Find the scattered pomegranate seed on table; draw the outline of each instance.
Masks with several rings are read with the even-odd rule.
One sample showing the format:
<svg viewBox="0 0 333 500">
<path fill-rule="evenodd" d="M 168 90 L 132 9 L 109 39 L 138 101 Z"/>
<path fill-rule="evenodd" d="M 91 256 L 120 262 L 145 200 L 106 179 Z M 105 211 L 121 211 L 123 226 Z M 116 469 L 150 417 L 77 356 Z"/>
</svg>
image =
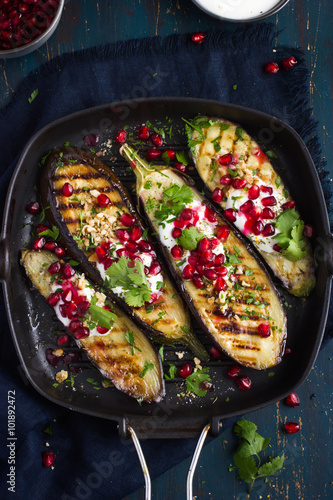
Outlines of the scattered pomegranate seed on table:
<svg viewBox="0 0 333 500">
<path fill-rule="evenodd" d="M 303 232 L 304 236 L 305 236 L 311 239 L 312 237 L 313 239 L 316 235 L 316 232 L 314 226 L 310 225 L 311 224 L 307 224 L 304 226 L 304 230 Z"/>
<path fill-rule="evenodd" d="M 214 346 L 211 346 L 209 349 L 209 351 L 213 359 L 220 359 L 222 357 L 222 353 L 219 349 Z"/>
<path fill-rule="evenodd" d="M 265 66 L 265 71 L 268 73 L 272 74 L 276 74 L 279 70 L 279 65 L 277 63 L 273 62 L 267 62 Z"/>
<path fill-rule="evenodd" d="M 282 66 L 284 70 L 289 70 L 293 68 L 297 63 L 297 61 L 294 56 L 292 56 L 288 58 L 283 59 Z"/>
<path fill-rule="evenodd" d="M 204 42 L 207 36 L 207 34 L 203 32 L 196 32 L 192 34 L 191 37 L 192 42 L 196 44 L 200 44 Z"/>
<path fill-rule="evenodd" d="M 292 393 L 286 397 L 285 402 L 287 406 L 292 407 L 298 407 L 300 404 L 300 399 L 297 393 Z"/>
<path fill-rule="evenodd" d="M 43 452 L 42 461 L 43 461 L 43 465 L 49 468 L 50 468 L 53 466 L 56 457 L 54 453 L 48 450 L 47 450 Z"/>
<path fill-rule="evenodd" d="M 284 430 L 289 434 L 294 434 L 300 431 L 300 426 L 298 423 L 294 422 L 286 422 L 284 425 Z"/>
<path fill-rule="evenodd" d="M 127 132 L 124 130 L 119 130 L 115 137 L 115 142 L 118 144 L 124 144 L 127 138 Z"/>
<path fill-rule="evenodd" d="M 252 380 L 247 376 L 240 376 L 236 381 L 238 385 L 241 390 L 245 391 L 249 390 L 252 386 Z"/>
<path fill-rule="evenodd" d="M 186 378 L 190 375 L 191 375 L 193 368 L 190 362 L 185 362 L 179 370 L 179 374 L 182 378 Z"/>
</svg>

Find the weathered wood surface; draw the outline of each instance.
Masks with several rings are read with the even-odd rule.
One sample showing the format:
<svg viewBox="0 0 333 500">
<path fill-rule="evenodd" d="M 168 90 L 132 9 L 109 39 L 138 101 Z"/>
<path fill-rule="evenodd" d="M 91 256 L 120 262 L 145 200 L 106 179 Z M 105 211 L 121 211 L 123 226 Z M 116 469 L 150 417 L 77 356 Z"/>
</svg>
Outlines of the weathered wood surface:
<svg viewBox="0 0 333 500">
<path fill-rule="evenodd" d="M 287 459 L 285 469 L 269 483 L 258 482 L 251 495 L 251 499 L 290 500 L 333 499 L 332 395 L 333 377 L 333 346 L 331 342 L 320 354 L 310 376 L 298 391 L 302 405 L 297 409 L 288 408 L 282 402 L 246 416 L 258 425 L 259 432 L 272 438 L 272 449 L 276 454 L 284 452 Z M 0 107 L 6 104 L 24 76 L 44 62 L 59 54 L 103 43 L 139 37 L 188 32 L 212 28 L 235 29 L 239 25 L 224 23 L 209 17 L 193 6 L 190 0 L 100 0 L 70 0 L 67 4 L 58 30 L 48 43 L 34 53 L 19 59 L 0 61 Z M 333 175 L 332 118 L 333 62 L 333 15 L 332 0 L 293 0 L 277 15 L 268 20 L 276 24 L 277 30 L 283 30 L 279 38 L 280 43 L 303 48 L 308 66 L 311 70 L 310 85 L 310 95 L 315 117 L 319 124 L 319 132 L 323 148 L 323 155 L 327 160 L 331 174 Z M 198 498 L 214 500 L 242 500 L 246 498 L 246 486 L 236 479 L 236 472 L 228 472 L 236 442 L 229 430 L 203 449 L 195 481 L 194 495 Z M 158 500 L 180 500 L 185 498 L 185 481 L 189 460 L 167 472 L 153 483 L 153 499 Z M 301 431 L 292 437 L 282 432 L 282 424 L 287 420 L 301 421 Z M 144 498 L 142 490 L 127 497 L 126 500 L 138 500 Z M 224 450 L 221 441 L 226 441 Z"/>
</svg>

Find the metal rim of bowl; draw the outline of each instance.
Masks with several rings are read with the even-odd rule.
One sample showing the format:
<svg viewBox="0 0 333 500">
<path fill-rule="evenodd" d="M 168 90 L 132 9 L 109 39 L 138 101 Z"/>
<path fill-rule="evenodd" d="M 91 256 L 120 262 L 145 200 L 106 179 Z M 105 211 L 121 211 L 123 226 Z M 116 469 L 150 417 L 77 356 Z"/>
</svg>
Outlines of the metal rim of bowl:
<svg viewBox="0 0 333 500">
<path fill-rule="evenodd" d="M 222 21 L 232 22 L 237 23 L 242 23 L 253 22 L 265 19 L 270 16 L 275 14 L 285 6 L 291 0 L 282 0 L 274 7 L 260 15 L 255 17 L 240 19 L 235 19 L 221 16 L 218 14 L 211 12 L 208 7 L 204 6 L 197 0 L 192 0 L 193 3 L 200 9 L 207 14 Z"/>
<path fill-rule="evenodd" d="M 63 11 L 65 0 L 59 0 L 59 5 L 53 20 L 49 27 L 38 37 L 30 43 L 13 49 L 4 50 L 0 50 L 0 59 L 7 59 L 26 55 L 32 52 L 37 49 L 42 45 L 49 39 L 56 29 L 58 25 Z"/>
</svg>

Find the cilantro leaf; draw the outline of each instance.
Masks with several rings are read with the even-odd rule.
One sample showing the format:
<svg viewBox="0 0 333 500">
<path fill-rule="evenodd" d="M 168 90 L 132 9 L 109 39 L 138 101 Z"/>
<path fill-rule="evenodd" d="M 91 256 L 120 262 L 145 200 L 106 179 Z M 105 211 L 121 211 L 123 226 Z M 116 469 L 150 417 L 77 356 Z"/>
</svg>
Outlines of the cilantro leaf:
<svg viewBox="0 0 333 500">
<path fill-rule="evenodd" d="M 180 151 L 182 152 L 177 152 L 176 155 L 177 161 L 183 164 L 183 165 L 188 166 L 189 162 L 189 158 L 186 152 L 184 151 Z"/>
<path fill-rule="evenodd" d="M 112 288 L 120 286 L 126 291 L 125 298 L 127 304 L 132 307 L 140 307 L 151 298 L 151 290 L 148 284 L 144 271 L 144 264 L 140 261 L 136 261 L 135 265 L 132 269 L 128 267 L 130 260 L 123 256 L 119 260 L 113 263 L 108 269 L 106 274 L 109 278 L 108 286 Z"/>
<path fill-rule="evenodd" d="M 94 322 L 101 327 L 107 328 L 110 329 L 113 323 L 117 317 L 115 314 L 108 310 L 98 306 L 92 302 L 88 310 L 88 312 L 90 315 L 93 322 Z"/>
<path fill-rule="evenodd" d="M 131 352 L 133 357 L 134 355 L 134 349 L 139 350 L 137 351 L 142 352 L 142 350 L 135 345 L 135 343 L 134 332 L 127 331 L 125 334 L 125 338 L 130 345 L 131 347 Z"/>
<path fill-rule="evenodd" d="M 52 226 L 52 229 L 48 229 L 39 233 L 39 236 L 46 236 L 51 238 L 56 241 L 58 239 L 59 235 L 59 230 L 56 226 Z"/>
<path fill-rule="evenodd" d="M 185 206 L 193 201 L 193 194 L 192 189 L 188 186 L 184 185 L 180 186 L 176 184 L 172 184 L 164 190 L 162 199 L 157 206 L 154 214 L 155 218 L 161 221 L 165 221 L 171 216 L 175 216 L 177 217 Z"/>
<path fill-rule="evenodd" d="M 172 364 L 173 363 L 168 363 L 169 367 L 169 375 L 168 375 L 165 373 L 164 375 L 166 380 L 173 380 L 175 377 L 177 373 L 177 369 L 176 365 Z"/>
<path fill-rule="evenodd" d="M 287 209 L 278 216 L 276 222 L 276 227 L 281 231 L 275 237 L 282 248 L 281 253 L 289 260 L 295 262 L 305 257 L 308 253 L 306 249 L 306 243 L 303 237 L 304 223 L 300 218 L 299 214 L 293 209 Z"/>
<path fill-rule="evenodd" d="M 240 457 L 236 452 L 234 456 L 235 464 L 238 469 L 239 474 L 242 480 L 247 483 L 252 483 L 254 477 L 257 472 L 258 469 L 255 461 L 253 457 L 251 456 L 244 458 L 245 457 Z"/>
<path fill-rule="evenodd" d="M 200 386 L 202 382 L 206 382 L 211 383 L 211 379 L 209 373 L 207 373 L 209 369 L 210 368 L 206 367 L 190 375 L 185 379 L 186 387 L 188 391 L 192 392 L 198 396 L 205 396 L 207 392 L 208 391 L 204 389 L 200 387 Z"/>
<path fill-rule="evenodd" d="M 197 228 L 193 226 L 194 227 L 186 228 L 184 229 L 181 235 L 178 239 L 178 243 L 184 248 L 191 251 L 195 250 L 200 240 L 204 239 L 204 234 L 200 233 L 197 229 Z"/>
<path fill-rule="evenodd" d="M 281 469 L 284 463 L 284 456 L 282 455 L 283 456 L 278 456 L 274 458 L 270 458 L 270 460 L 261 466 L 258 470 L 257 477 L 262 477 L 269 476 L 274 474 Z"/>
<path fill-rule="evenodd" d="M 140 378 L 143 378 L 147 372 L 148 371 L 154 369 L 154 364 L 149 362 L 150 361 L 146 360 L 143 369 L 139 375 Z"/>
</svg>

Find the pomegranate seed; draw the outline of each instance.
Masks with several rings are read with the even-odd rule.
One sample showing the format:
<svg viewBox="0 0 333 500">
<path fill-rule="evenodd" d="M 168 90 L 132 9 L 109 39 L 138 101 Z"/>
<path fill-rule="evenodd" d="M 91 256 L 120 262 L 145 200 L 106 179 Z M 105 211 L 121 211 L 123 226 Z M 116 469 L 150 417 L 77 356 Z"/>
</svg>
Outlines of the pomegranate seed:
<svg viewBox="0 0 333 500">
<path fill-rule="evenodd" d="M 282 61 L 282 66 L 284 70 L 289 70 L 293 68 L 297 63 L 297 61 L 294 56 L 290 56 L 292 57 L 286 58 Z"/>
<path fill-rule="evenodd" d="M 209 349 L 210 354 L 213 359 L 220 359 L 222 357 L 222 353 L 219 349 L 214 346 L 211 346 Z"/>
<path fill-rule="evenodd" d="M 72 333 L 75 333 L 79 328 L 83 327 L 83 322 L 81 320 L 77 319 L 72 319 L 68 326 L 68 330 Z"/>
<path fill-rule="evenodd" d="M 182 233 L 182 230 L 179 228 L 175 227 L 174 229 L 173 227 L 172 234 L 171 232 L 173 238 L 175 239 L 180 237 Z"/>
<path fill-rule="evenodd" d="M 200 390 L 204 390 L 209 392 L 213 392 L 215 388 L 215 386 L 211 383 L 207 381 L 203 381 L 199 383 L 199 388 Z"/>
<path fill-rule="evenodd" d="M 232 182 L 232 187 L 235 189 L 242 189 L 247 185 L 247 181 L 245 179 L 235 178 Z"/>
<path fill-rule="evenodd" d="M 216 238 L 212 238 L 210 239 L 211 249 L 213 250 L 217 248 L 217 247 L 220 243 L 220 241 Z"/>
<path fill-rule="evenodd" d="M 220 184 L 225 185 L 229 185 L 231 184 L 233 179 L 231 175 L 229 174 L 225 174 L 227 175 L 222 176 L 220 180 Z"/>
<path fill-rule="evenodd" d="M 134 225 L 137 221 L 136 217 L 135 217 L 129 213 L 123 213 L 120 218 L 120 222 L 126 227 L 130 227 Z"/>
<path fill-rule="evenodd" d="M 107 195 L 103 194 L 99 194 L 97 197 L 97 201 L 100 207 L 102 208 L 106 208 L 111 202 L 110 198 Z"/>
<path fill-rule="evenodd" d="M 263 229 L 262 231 L 262 235 L 265 237 L 267 237 L 271 236 L 275 234 L 275 227 L 271 224 L 266 224 Z"/>
<path fill-rule="evenodd" d="M 46 359 L 49 364 L 54 367 L 56 367 L 62 358 L 53 354 L 53 349 L 49 348 L 45 350 L 45 353 Z"/>
<path fill-rule="evenodd" d="M 43 452 L 42 461 L 43 461 L 43 465 L 49 468 L 51 468 L 53 465 L 55 461 L 55 454 L 49 450 Z"/>
<path fill-rule="evenodd" d="M 282 248 L 282 246 L 281 248 L 278 244 L 274 244 L 273 246 L 273 250 L 277 252 L 281 252 Z"/>
<path fill-rule="evenodd" d="M 151 133 L 150 139 L 154 146 L 159 147 L 161 147 L 162 146 L 164 142 L 162 137 L 161 135 L 157 133 L 153 133 L 152 135 Z"/>
<path fill-rule="evenodd" d="M 269 186 L 261 186 L 260 189 L 261 191 L 270 195 L 272 195 L 273 191 L 273 188 Z"/>
<path fill-rule="evenodd" d="M 58 261 L 53 263 L 49 266 L 48 271 L 51 274 L 59 274 L 61 270 L 62 266 L 60 262 Z"/>
<path fill-rule="evenodd" d="M 252 185 L 249 189 L 248 193 L 248 197 L 250 200 L 254 200 L 258 198 L 260 193 L 260 189 L 258 185 Z"/>
<path fill-rule="evenodd" d="M 225 242 L 227 239 L 230 233 L 230 228 L 226 225 L 221 225 L 218 230 L 216 235 L 219 240 L 223 242 Z"/>
<path fill-rule="evenodd" d="M 237 221 L 236 220 L 236 216 L 237 212 L 233 209 L 229 208 L 224 211 L 224 215 L 228 221 L 233 222 Z M 221 239 L 220 237 L 219 239 Z M 229 231 L 230 233 L 230 230 Z"/>
<path fill-rule="evenodd" d="M 42 232 L 49 230 L 50 228 L 41 224 L 38 224 L 36 227 L 36 233 L 39 234 Z"/>
<path fill-rule="evenodd" d="M 223 254 L 216 254 L 214 258 L 214 265 L 217 269 L 218 268 L 224 264 L 225 258 Z"/>
<path fill-rule="evenodd" d="M 282 210 L 291 209 L 293 209 L 295 206 L 295 201 L 293 200 L 290 201 L 285 203 L 281 206 Z"/>
<path fill-rule="evenodd" d="M 154 276 L 158 275 L 161 271 L 162 270 L 161 267 L 160 263 L 156 260 L 153 260 L 153 261 L 150 266 L 149 270 L 149 274 L 152 276 Z"/>
<path fill-rule="evenodd" d="M 241 371 L 241 367 L 237 365 L 233 365 L 228 369 L 226 374 L 229 379 L 235 379 L 239 376 Z"/>
<path fill-rule="evenodd" d="M 205 216 L 208 221 L 212 223 L 216 223 L 217 221 L 216 215 L 214 211 L 210 207 L 206 206 L 205 211 Z M 218 242 L 217 243 L 218 245 Z"/>
<path fill-rule="evenodd" d="M 122 242 L 128 241 L 130 238 L 130 236 L 128 231 L 124 229 L 117 229 L 115 233 L 116 236 L 119 241 Z M 95 251 L 97 251 L 97 248 L 101 249 L 100 251 L 102 255 L 106 256 L 107 255 L 106 251 L 102 248 L 100 247 L 96 247 Z M 100 254 L 99 252 L 98 254 Z"/>
<path fill-rule="evenodd" d="M 200 260 L 201 264 L 204 264 L 208 265 L 208 264 L 213 262 L 214 258 L 214 253 L 210 250 L 204 250 L 206 251 L 202 252 Z"/>
<path fill-rule="evenodd" d="M 277 63 L 273 62 L 268 62 L 265 66 L 265 71 L 268 73 L 272 74 L 276 74 L 279 70 L 279 65 Z"/>
<path fill-rule="evenodd" d="M 75 333 L 75 337 L 77 340 L 88 337 L 90 332 L 88 327 L 83 327 L 85 326 L 78 328 Z"/>
<path fill-rule="evenodd" d="M 117 250 L 116 249 L 116 254 L 120 259 L 120 257 L 124 257 L 128 259 L 130 258 L 130 254 L 128 250 L 124 248 L 122 248 Z"/>
<path fill-rule="evenodd" d="M 201 289 L 204 287 L 204 283 L 201 277 L 197 274 L 195 274 L 192 279 L 192 281 L 195 287 Z"/>
<path fill-rule="evenodd" d="M 108 255 L 106 250 L 101 246 L 97 246 L 95 249 L 95 252 L 97 256 L 99 262 L 102 262 L 107 256 Z M 116 233 L 116 237 L 117 236 L 119 240 L 119 238 Z M 127 232 L 126 234 L 128 234 Z"/>
<path fill-rule="evenodd" d="M 241 390 L 246 391 L 250 389 L 252 385 L 252 380 L 247 376 L 240 376 L 236 381 L 238 385 Z"/>
<path fill-rule="evenodd" d="M 190 265 L 195 267 L 196 265 L 197 267 L 198 261 L 198 257 L 194 255 L 190 255 L 188 259 L 188 261 Z"/>
<path fill-rule="evenodd" d="M 134 226 L 129 232 L 129 236 L 130 240 L 135 241 L 137 241 L 141 239 L 142 235 L 142 229 L 138 226 Z"/>
<path fill-rule="evenodd" d="M 138 244 L 140 252 L 146 253 L 150 252 L 153 248 L 151 243 L 147 241 L 143 240 L 141 240 Z"/>
<path fill-rule="evenodd" d="M 131 253 L 135 254 L 139 249 L 139 247 L 137 243 L 130 241 L 128 242 L 126 242 L 125 245 L 126 249 Z"/>
<path fill-rule="evenodd" d="M 254 219 L 258 219 L 261 216 L 262 212 L 261 208 L 256 206 L 255 206 L 249 211 L 249 215 Z"/>
<path fill-rule="evenodd" d="M 192 34 L 191 37 L 192 42 L 196 44 L 200 44 L 204 42 L 207 36 L 207 34 L 203 32 L 196 32 Z"/>
<path fill-rule="evenodd" d="M 97 325 L 97 329 L 98 333 L 103 334 L 107 333 L 109 330 L 109 328 L 98 326 Z"/>
<path fill-rule="evenodd" d="M 107 258 L 103 260 L 103 265 L 105 270 L 107 270 L 115 261 L 115 260 L 108 257 Z"/>
<path fill-rule="evenodd" d="M 37 202 L 33 202 L 29 204 L 28 204 L 26 208 L 29 213 L 33 215 L 39 214 L 41 211 L 41 207 L 40 203 L 36 201 Z"/>
<path fill-rule="evenodd" d="M 224 194 L 223 190 L 217 187 L 216 187 L 212 193 L 212 199 L 215 203 L 219 203 L 223 200 Z"/>
<path fill-rule="evenodd" d="M 225 279 L 223 277 L 219 276 L 216 281 L 215 286 L 217 292 L 220 293 L 220 292 L 225 290 L 227 285 Z"/>
<path fill-rule="evenodd" d="M 206 251 L 211 249 L 211 243 L 210 239 L 206 238 L 204 238 L 199 242 L 198 246 L 197 251 L 200 255 L 201 254 Z"/>
<path fill-rule="evenodd" d="M 187 171 L 187 166 L 186 166 L 180 162 L 175 162 L 174 166 L 176 169 L 182 173 L 186 173 Z"/>
<path fill-rule="evenodd" d="M 294 422 L 286 422 L 284 425 L 284 430 L 289 434 L 294 434 L 300 431 L 300 426 L 298 423 Z"/>
<path fill-rule="evenodd" d="M 292 347 L 286 346 L 284 354 L 284 356 L 288 356 L 287 357 L 291 355 L 293 352 L 291 348 Z"/>
<path fill-rule="evenodd" d="M 223 266 L 218 266 L 220 267 L 215 267 L 215 272 L 216 272 L 218 276 L 226 276 L 228 274 L 228 270 L 227 267 Z"/>
<path fill-rule="evenodd" d="M 65 263 L 62 271 L 62 275 L 67 279 L 68 279 L 73 276 L 74 276 L 75 272 L 75 271 L 72 266 L 68 263 Z"/>
<path fill-rule="evenodd" d="M 190 362 L 185 362 L 179 370 L 179 375 L 183 378 L 187 378 L 190 374 L 191 376 L 192 370 L 192 366 Z"/>
<path fill-rule="evenodd" d="M 262 212 L 262 218 L 265 219 L 273 219 L 275 218 L 275 214 L 274 213 L 270 208 L 266 207 L 265 207 Z"/>
<path fill-rule="evenodd" d="M 171 248 L 171 255 L 172 255 L 174 259 L 179 259 L 183 256 L 184 252 L 183 248 L 179 245 L 176 245 Z"/>
<path fill-rule="evenodd" d="M 67 347 L 69 344 L 70 343 L 70 339 L 68 335 L 66 334 L 61 334 L 57 336 L 56 343 L 58 347 Z"/>
<path fill-rule="evenodd" d="M 154 148 L 150 148 L 152 149 L 147 150 L 146 156 L 148 160 L 148 161 L 153 162 L 151 161 L 156 161 L 161 155 L 162 154 L 160 150 Z"/>
<path fill-rule="evenodd" d="M 57 243 L 53 241 L 49 242 L 46 242 L 43 249 L 48 250 L 54 253 L 57 246 Z"/>
<path fill-rule="evenodd" d="M 304 228 L 304 229 L 303 233 L 305 237 L 310 238 L 310 239 L 315 237 L 316 235 L 316 231 L 314 227 L 315 226 L 309 225 L 311 224 L 306 224 Z"/>
<path fill-rule="evenodd" d="M 193 212 L 192 209 L 188 208 L 184 208 L 181 213 L 180 215 L 180 219 L 183 221 L 189 221 L 191 220 L 193 216 Z"/>
<path fill-rule="evenodd" d="M 257 235 L 261 234 L 262 230 L 263 230 L 264 226 L 262 222 L 263 221 L 258 220 L 253 223 L 251 228 L 253 233 L 256 235 Z"/>
<path fill-rule="evenodd" d="M 100 136 L 96 134 L 87 134 L 83 139 L 86 144 L 90 147 L 95 147 L 100 141 Z"/>
<path fill-rule="evenodd" d="M 138 139 L 142 141 L 146 141 L 148 140 L 150 136 L 150 132 L 148 127 L 146 126 L 142 126 L 139 128 L 138 135 Z"/>
<path fill-rule="evenodd" d="M 195 272 L 195 267 L 189 264 L 187 265 L 186 265 L 182 272 L 182 277 L 187 280 L 193 279 L 192 278 Z"/>
<path fill-rule="evenodd" d="M 254 204 L 252 200 L 249 200 L 240 206 L 240 211 L 245 212 L 245 213 L 248 212 L 253 209 L 254 205 Z"/>
<path fill-rule="evenodd" d="M 74 190 L 72 185 L 69 183 L 67 182 L 63 185 L 62 190 L 62 195 L 66 197 L 70 197 L 73 193 Z"/>
<path fill-rule="evenodd" d="M 63 258 L 65 255 L 65 251 L 61 246 L 60 248 L 59 246 L 55 248 L 54 252 L 59 258 Z"/>
<path fill-rule="evenodd" d="M 211 269 L 207 269 L 205 272 L 205 276 L 208 280 L 213 281 L 215 281 L 216 280 L 218 276 L 215 270 Z"/>
<path fill-rule="evenodd" d="M 32 246 L 34 250 L 39 250 L 43 248 L 46 242 L 46 239 L 42 236 L 40 236 L 36 238 Z"/>
<path fill-rule="evenodd" d="M 49 297 L 47 298 L 47 302 L 50 306 L 55 307 L 58 303 L 60 301 L 61 297 L 60 293 L 51 293 Z"/>
<path fill-rule="evenodd" d="M 261 202 L 263 206 L 275 206 L 277 203 L 276 198 L 274 196 L 270 196 L 268 197 L 262 198 Z"/>
<path fill-rule="evenodd" d="M 123 144 L 126 142 L 127 136 L 127 132 L 125 130 L 121 130 L 116 134 L 115 138 L 115 142 L 118 144 Z"/>
<path fill-rule="evenodd" d="M 175 160 L 176 156 L 176 155 L 175 151 L 171 149 L 168 149 L 164 151 L 164 155 L 168 157 L 169 161 L 171 161 Z"/>
<path fill-rule="evenodd" d="M 234 159 L 232 154 L 230 153 L 222 155 L 218 159 L 218 161 L 221 166 L 228 166 L 232 163 Z M 226 177 L 225 175 L 224 177 Z"/>
<path fill-rule="evenodd" d="M 297 393 L 292 393 L 286 397 L 285 402 L 287 406 L 292 407 L 298 407 L 300 404 L 300 399 Z"/>
<path fill-rule="evenodd" d="M 258 332 L 260 336 L 260 337 L 265 338 L 270 336 L 271 334 L 271 329 L 269 324 L 267 323 L 262 323 L 258 325 Z"/>
</svg>

